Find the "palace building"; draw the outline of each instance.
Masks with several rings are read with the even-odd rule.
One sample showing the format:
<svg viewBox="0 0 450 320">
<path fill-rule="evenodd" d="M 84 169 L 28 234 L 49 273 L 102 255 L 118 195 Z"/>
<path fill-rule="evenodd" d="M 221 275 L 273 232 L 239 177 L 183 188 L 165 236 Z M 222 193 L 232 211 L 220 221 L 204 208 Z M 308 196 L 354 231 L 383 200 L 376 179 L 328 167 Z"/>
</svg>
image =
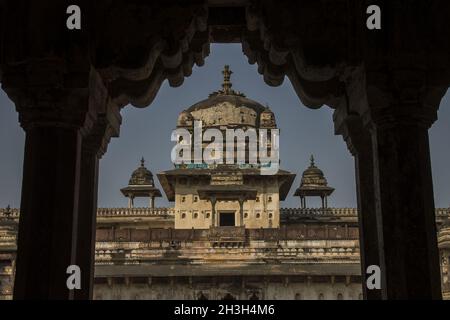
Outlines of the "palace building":
<svg viewBox="0 0 450 320">
<path fill-rule="evenodd" d="M 282 202 L 293 188 L 294 174 L 280 168 L 275 175 L 262 175 L 258 164 L 176 164 L 175 168 L 156 174 L 163 190 L 156 188 L 153 173 L 146 168 L 144 160 L 132 174 L 128 185 L 120 190 L 128 200 L 128 206 L 123 208 L 98 208 L 97 215 L 94 299 L 100 300 L 113 299 L 222 299 L 226 300 L 289 299 L 363 299 L 357 210 L 353 208 L 330 208 L 327 198 L 335 191 L 328 183 L 324 174 L 311 156 L 311 164 L 303 173 L 301 182 L 294 194 L 299 200 L 299 208 L 282 208 Z M 248 129 L 277 128 L 275 116 L 270 109 L 233 90 L 230 79 L 231 71 L 225 67 L 223 88 L 202 101 L 188 108 L 180 114 L 176 126 L 191 131 L 195 121 L 202 121 L 204 130 L 214 128 L 223 132 L 228 129 Z M 11 299 L 14 281 L 19 209 L 0 209 L 0 299 Z M 450 208 L 436 210 L 436 218 L 441 266 L 442 289 L 444 298 L 450 299 L 449 265 L 450 253 Z M 154 201 L 163 194 L 174 204 L 172 208 L 158 208 Z M 322 207 L 307 208 L 308 197 L 321 197 Z M 133 201 L 138 197 L 148 197 L 148 208 L 136 208 Z"/>
</svg>

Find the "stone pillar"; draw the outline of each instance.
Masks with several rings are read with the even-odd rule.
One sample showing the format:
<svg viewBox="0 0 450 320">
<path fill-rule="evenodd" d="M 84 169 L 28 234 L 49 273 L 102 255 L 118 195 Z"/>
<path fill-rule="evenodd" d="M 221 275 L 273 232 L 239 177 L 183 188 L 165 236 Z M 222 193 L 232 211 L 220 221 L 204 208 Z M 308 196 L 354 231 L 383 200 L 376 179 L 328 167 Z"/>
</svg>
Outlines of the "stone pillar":
<svg viewBox="0 0 450 320">
<path fill-rule="evenodd" d="M 26 133 L 25 151 L 21 206 L 21 215 L 18 239 L 16 278 L 14 293 L 14 299 L 56 299 L 61 300 L 74 299 L 78 294 L 91 296 L 91 286 L 84 280 L 93 277 L 92 259 L 95 224 L 96 193 L 98 160 L 95 153 L 87 147 L 85 138 L 90 134 L 97 120 L 98 108 L 103 93 L 98 90 L 103 81 L 86 60 L 34 59 L 23 64 L 11 65 L 4 69 L 3 88 L 15 103 L 20 122 Z M 80 291 L 68 289 L 67 284 L 68 275 L 67 270 L 70 265 L 77 265 L 81 268 L 82 287 Z"/>
<path fill-rule="evenodd" d="M 440 249 L 440 262 L 442 281 L 442 291 L 444 300 L 450 300 L 450 220 L 448 220 L 442 224 L 438 233 L 438 245 Z"/>
<path fill-rule="evenodd" d="M 244 198 L 240 198 L 239 201 L 239 208 L 240 206 L 239 215 L 239 224 L 240 226 L 244 226 L 244 209 L 243 211 L 244 203 Z"/>
<path fill-rule="evenodd" d="M 435 90 L 429 91 L 425 82 L 426 77 L 421 71 L 413 70 L 393 71 L 389 77 L 382 73 L 378 74 L 368 73 L 368 90 L 367 94 L 369 106 L 368 112 L 364 116 L 365 123 L 370 127 L 372 141 L 376 212 L 378 226 L 379 246 L 383 248 L 384 262 L 380 267 L 383 274 L 382 290 L 383 298 L 390 299 L 441 299 L 439 256 L 437 243 L 435 213 L 428 134 L 428 130 L 437 117 L 437 108 L 442 97 L 436 98 Z"/>
<path fill-rule="evenodd" d="M 376 265 L 380 266 L 384 264 L 380 259 L 380 255 L 383 255 L 382 246 L 379 241 L 378 232 L 381 226 L 377 221 L 375 201 L 375 190 L 373 164 L 373 153 L 371 137 L 369 130 L 363 127 L 362 120 L 359 116 L 346 116 L 338 122 L 337 111 L 335 115 L 336 133 L 342 134 L 350 151 L 355 158 L 355 169 L 359 232 L 362 285 L 364 299 L 371 300 L 377 300 L 382 299 L 381 290 L 369 290 L 366 285 L 366 281 L 367 277 L 366 272 L 368 266 L 372 265 Z"/>
<path fill-rule="evenodd" d="M 16 273 L 14 292 L 14 299 L 69 299 L 73 297 L 73 292 L 69 291 L 66 285 L 67 276 L 66 271 L 69 266 L 75 264 L 76 227 L 78 215 L 78 201 L 81 147 L 81 136 L 78 128 L 38 127 L 31 127 L 26 129 L 25 155 L 22 186 L 21 215 L 19 226 Z"/>
<path fill-rule="evenodd" d="M 211 215 L 212 221 L 212 227 L 216 227 L 217 226 L 216 215 L 216 199 L 215 197 L 211 197 L 210 202 L 211 200 L 212 210 L 212 217 Z"/>
<path fill-rule="evenodd" d="M 155 207 L 155 197 L 152 195 L 151 194 L 150 201 L 150 205 L 151 209 L 154 209 Z"/>
<path fill-rule="evenodd" d="M 77 243 L 77 264 L 81 270 L 81 290 L 75 291 L 75 298 L 81 300 L 87 300 L 92 299 L 94 279 L 95 244 L 96 224 L 97 201 L 98 187 L 98 175 L 99 161 L 96 149 L 91 147 L 89 141 L 83 141 L 82 145 L 81 168 L 81 176 L 80 181 L 81 191 L 79 197 L 78 232 L 79 237 Z"/>
<path fill-rule="evenodd" d="M 96 232 L 97 201 L 98 189 L 98 181 L 99 161 L 105 152 L 111 136 L 118 136 L 120 116 L 117 109 L 109 106 L 108 110 L 97 115 L 97 119 L 89 135 L 83 139 L 82 143 L 81 162 L 80 188 L 81 190 L 79 198 L 78 230 L 77 253 L 77 264 L 81 270 L 81 290 L 75 290 L 75 299 L 82 300 L 88 300 L 93 298 L 94 275 Z M 105 109 L 106 101 L 98 108 Z M 100 88 L 95 91 L 98 93 Z M 119 121 L 113 121 L 115 119 Z"/>
<path fill-rule="evenodd" d="M 95 111 L 90 110 L 89 98 L 90 70 L 78 65 L 76 80 L 64 82 L 73 76 L 69 71 L 72 67 L 57 59 L 36 59 L 23 65 L 11 66 L 4 69 L 3 88 L 15 103 L 20 122 L 26 133 L 21 202 L 21 215 L 19 227 L 14 299 L 73 299 L 74 291 L 67 288 L 66 282 L 68 277 L 67 268 L 76 263 L 77 229 L 80 185 L 81 149 L 82 138 L 92 125 L 92 121 L 95 116 Z"/>
<path fill-rule="evenodd" d="M 382 222 L 381 226 L 384 248 L 385 267 L 383 271 L 386 275 L 386 298 L 393 299 L 405 299 L 414 298 L 441 299 L 438 252 L 436 234 L 435 214 L 428 135 L 428 128 L 417 123 L 399 121 L 393 126 L 387 126 L 380 124 L 373 130 L 372 139 L 374 154 L 374 169 L 376 188 L 377 212 Z"/>
</svg>

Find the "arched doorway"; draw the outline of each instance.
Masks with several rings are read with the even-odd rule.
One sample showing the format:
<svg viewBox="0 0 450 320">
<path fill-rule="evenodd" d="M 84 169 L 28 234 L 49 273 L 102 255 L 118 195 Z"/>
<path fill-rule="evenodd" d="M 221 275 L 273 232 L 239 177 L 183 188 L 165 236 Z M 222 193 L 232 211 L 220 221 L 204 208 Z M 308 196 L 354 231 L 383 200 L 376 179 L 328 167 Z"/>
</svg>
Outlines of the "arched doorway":
<svg viewBox="0 0 450 320">
<path fill-rule="evenodd" d="M 119 109 L 130 102 L 139 107 L 147 106 L 154 98 L 165 78 L 174 86 L 181 85 L 185 76 L 190 75 L 194 63 L 203 64 L 211 40 L 227 42 L 240 41 L 251 63 L 257 62 L 268 85 L 280 85 L 286 75 L 290 78 L 297 93 L 307 106 L 317 108 L 326 103 L 336 109 L 335 118 L 336 131 L 344 136 L 356 158 L 359 193 L 360 222 L 364 237 L 361 247 L 365 254 L 364 267 L 372 259 L 382 267 L 384 288 L 381 293 L 384 298 L 412 297 L 416 291 L 427 298 L 440 298 L 438 257 L 428 139 L 428 129 L 436 119 L 437 107 L 449 84 L 444 72 L 435 71 L 449 68 L 439 59 L 430 58 L 425 71 L 416 69 L 423 60 L 420 54 L 405 60 L 402 45 L 386 42 L 389 37 L 374 37 L 365 41 L 366 31 L 354 27 L 361 24 L 348 17 L 360 17 L 361 6 L 340 8 L 330 19 L 329 25 L 346 26 L 331 29 L 314 28 L 306 33 L 303 16 L 323 18 L 321 5 L 311 6 L 312 14 L 296 4 L 283 4 L 283 11 L 274 0 L 255 7 L 245 6 L 227 9 L 236 10 L 232 20 L 226 22 L 228 32 L 223 32 L 214 19 L 222 9 L 197 4 L 180 9 L 161 3 L 163 13 L 145 5 L 139 10 L 123 3 L 96 2 L 95 12 L 110 12 L 101 19 L 90 14 L 100 41 L 89 43 L 91 28 L 81 37 L 67 37 L 66 31 L 43 22 L 57 21 L 62 4 L 55 1 L 45 10 L 34 4 L 30 11 L 36 16 L 20 15 L 20 5 L 11 2 L 12 14 L 4 17 L 6 26 L 1 45 L 9 50 L 2 60 L 2 86 L 16 103 L 27 137 L 20 228 L 17 268 L 16 298 L 31 297 L 42 292 L 52 292 L 55 298 L 71 298 L 66 287 L 64 270 L 76 258 L 84 268 L 83 287 L 92 288 L 93 268 L 93 252 L 98 162 L 112 136 L 118 135 L 121 120 Z M 446 22 L 445 11 L 429 6 L 431 21 L 420 19 L 425 24 L 403 26 L 391 21 L 410 54 L 418 51 L 414 44 L 427 41 L 423 34 L 434 34 L 437 43 L 448 40 L 448 34 L 439 35 L 427 27 Z M 28 283 L 35 265 L 55 281 Z M 148 19 L 134 20 L 133 11 L 148 12 Z M 394 5 L 387 4 L 385 9 L 391 11 L 390 18 L 401 14 Z M 422 17 L 424 12 L 411 10 L 410 22 Z M 158 21 L 168 17 L 171 23 L 148 26 L 149 21 Z M 393 61 L 377 48 L 392 48 Z M 29 18 L 42 28 L 27 29 Z M 398 252 L 411 252 L 417 248 L 417 255 L 398 256 Z M 39 237 L 49 225 L 58 226 L 46 230 L 47 238 Z M 169 34 L 169 39 L 152 38 L 156 35 Z M 276 22 L 281 18 L 285 22 L 281 30 Z M 124 13 L 124 19 L 115 19 L 116 13 Z M 175 32 L 161 32 L 160 25 Z M 389 279 L 403 279 L 401 286 Z M 191 19 L 178 19 L 176 12 Z M 418 288 L 413 292 L 405 292 L 408 287 Z M 22 45 L 31 47 L 25 55 Z M 289 33 L 285 30 L 298 30 L 299 34 Z M 388 247 L 380 246 L 382 242 L 393 244 Z M 399 70 L 397 61 L 405 62 Z M 406 261 L 400 266 L 395 259 Z M 88 289 L 82 295 L 91 297 Z M 58 239 L 56 247 L 50 239 Z M 57 288 L 48 288 L 55 282 Z M 55 188 L 45 188 L 48 183 Z M 438 30 L 447 30 L 439 25 Z"/>
</svg>

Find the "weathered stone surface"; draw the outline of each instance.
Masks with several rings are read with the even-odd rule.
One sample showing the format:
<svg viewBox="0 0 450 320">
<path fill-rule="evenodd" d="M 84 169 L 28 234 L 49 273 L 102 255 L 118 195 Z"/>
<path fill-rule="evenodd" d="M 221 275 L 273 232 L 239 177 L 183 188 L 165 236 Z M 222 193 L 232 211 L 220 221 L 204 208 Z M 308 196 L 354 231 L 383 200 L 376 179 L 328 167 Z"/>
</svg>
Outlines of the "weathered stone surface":
<svg viewBox="0 0 450 320">
<path fill-rule="evenodd" d="M 30 276 L 34 264 L 20 263 L 30 259 L 46 270 L 49 263 L 60 267 L 72 260 L 73 252 L 61 254 L 43 250 L 44 257 L 33 256 L 33 245 L 48 247 L 51 241 L 71 248 L 76 239 L 67 223 L 76 220 L 80 155 L 84 137 L 95 132 L 99 155 L 103 153 L 111 136 L 117 135 L 120 122 L 119 110 L 130 103 L 139 107 L 149 106 L 165 79 L 173 86 L 181 85 L 185 76 L 189 76 L 194 65 L 202 65 L 209 52 L 209 42 L 241 42 L 250 63 L 256 63 L 267 84 L 278 86 L 287 75 L 299 97 L 307 107 L 318 108 L 325 104 L 349 116 L 359 115 L 370 132 L 373 146 L 374 194 L 377 217 L 383 217 L 383 225 L 377 224 L 377 233 L 393 247 L 382 250 L 386 264 L 386 289 L 384 298 L 439 298 L 438 282 L 439 272 L 427 130 L 435 120 L 440 101 L 450 84 L 450 29 L 448 25 L 449 1 L 401 0 L 380 2 L 383 19 L 380 32 L 365 29 L 366 2 L 342 0 L 332 1 L 233 1 L 232 7 L 228 1 L 153 1 L 149 2 L 109 1 L 80 1 L 84 19 L 82 31 L 72 32 L 64 28 L 66 3 L 58 0 L 50 0 L 45 3 L 16 0 L 0 0 L 0 75 L 3 88 L 16 104 L 21 124 L 27 132 L 27 143 L 22 200 L 23 240 L 19 240 L 18 271 L 20 282 Z M 31 297 L 37 294 L 42 297 L 71 298 L 54 283 L 49 285 L 41 277 L 30 285 L 30 294 L 16 297 Z M 58 188 L 59 193 L 46 189 L 45 178 Z M 361 189 L 370 190 L 369 179 L 361 179 Z M 57 230 L 48 226 L 60 223 L 68 228 Z M 406 264 L 396 264 L 397 257 L 403 257 Z M 86 181 L 95 181 L 92 170 Z M 89 208 L 96 200 L 92 193 L 89 202 Z M 360 209 L 368 204 L 362 199 Z"/>
</svg>

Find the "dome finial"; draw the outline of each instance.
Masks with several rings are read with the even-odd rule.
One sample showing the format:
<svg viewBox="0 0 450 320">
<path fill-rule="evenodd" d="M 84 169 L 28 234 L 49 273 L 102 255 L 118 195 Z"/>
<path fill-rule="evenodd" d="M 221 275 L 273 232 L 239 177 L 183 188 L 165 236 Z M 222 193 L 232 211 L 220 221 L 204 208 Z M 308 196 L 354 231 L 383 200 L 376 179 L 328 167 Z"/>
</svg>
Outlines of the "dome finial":
<svg viewBox="0 0 450 320">
<path fill-rule="evenodd" d="M 311 155 L 310 160 L 310 166 L 313 167 L 315 166 L 315 162 L 314 155 Z"/>
<path fill-rule="evenodd" d="M 210 97 L 212 97 L 220 95 L 233 95 L 243 97 L 245 97 L 245 95 L 232 89 L 231 76 L 233 73 L 231 70 L 229 65 L 225 65 L 223 72 L 222 70 L 223 77 L 222 90 L 217 91 L 210 94 Z"/>
<path fill-rule="evenodd" d="M 231 80 L 231 76 L 233 73 L 230 69 L 229 65 L 225 65 L 223 70 L 222 73 L 224 77 L 224 80 L 222 86 L 224 94 L 229 94 L 232 92 L 231 87 L 232 89 L 232 84 L 230 80 Z"/>
<path fill-rule="evenodd" d="M 145 161 L 144 157 L 142 157 L 141 162 L 141 167 L 144 167 L 145 165 Z"/>
</svg>

